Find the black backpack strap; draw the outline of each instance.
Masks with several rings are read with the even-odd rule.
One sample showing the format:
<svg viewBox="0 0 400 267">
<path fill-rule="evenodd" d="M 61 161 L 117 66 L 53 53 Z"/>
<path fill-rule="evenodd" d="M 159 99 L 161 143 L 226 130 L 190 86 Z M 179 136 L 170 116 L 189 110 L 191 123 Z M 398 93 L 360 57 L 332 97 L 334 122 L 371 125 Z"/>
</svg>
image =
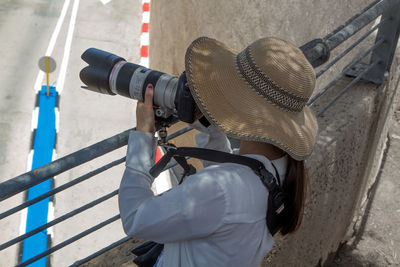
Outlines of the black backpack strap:
<svg viewBox="0 0 400 267">
<path fill-rule="evenodd" d="M 274 164 L 271 162 L 271 164 L 275 171 L 277 182 L 279 186 L 283 186 L 281 184 L 279 172 L 278 171 Z"/>
<path fill-rule="evenodd" d="M 263 163 L 255 159 L 243 156 L 220 151 L 202 148 L 188 147 L 183 147 L 177 148 L 173 146 L 166 147 L 167 152 L 159 161 L 159 162 L 152 167 L 149 172 L 153 177 L 157 177 L 161 173 L 172 157 L 180 156 L 181 157 L 190 157 L 197 158 L 203 160 L 216 162 L 221 163 L 234 163 L 248 166 L 259 176 L 260 176 L 263 183 L 270 191 L 278 186 L 278 181 L 270 172 L 266 170 Z"/>
<path fill-rule="evenodd" d="M 188 176 L 192 175 L 196 173 L 196 168 L 192 165 L 188 163 L 185 157 L 179 156 L 175 156 L 173 157 L 176 161 L 184 170 L 184 171 L 181 178 L 179 182 L 179 184 L 181 184 L 186 176 Z"/>
<path fill-rule="evenodd" d="M 203 148 L 187 147 L 183 147 L 177 148 L 173 146 L 166 147 L 167 153 L 161 158 L 159 162 L 150 169 L 150 173 L 153 177 L 157 177 L 162 171 L 171 159 L 172 157 L 177 156 L 185 157 L 187 156 L 203 160 L 216 162 L 221 163 L 235 163 L 239 164 L 246 165 L 255 171 L 257 171 L 264 166 L 262 163 L 257 160 L 250 158 L 242 156 L 219 151 L 208 149 Z"/>
</svg>

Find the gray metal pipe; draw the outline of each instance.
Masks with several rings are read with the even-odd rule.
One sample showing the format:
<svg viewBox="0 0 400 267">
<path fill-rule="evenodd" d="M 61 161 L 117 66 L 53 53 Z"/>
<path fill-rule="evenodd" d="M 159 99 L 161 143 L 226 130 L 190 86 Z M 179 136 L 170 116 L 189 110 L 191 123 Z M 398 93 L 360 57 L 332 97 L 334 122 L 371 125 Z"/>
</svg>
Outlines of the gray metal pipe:
<svg viewBox="0 0 400 267">
<path fill-rule="evenodd" d="M 0 214 L 0 220 L 31 205 L 40 201 L 48 197 L 55 195 L 55 194 L 73 186 L 90 178 L 104 171 L 121 163 L 125 162 L 126 157 L 123 157 L 103 166 L 92 171 L 68 182 L 58 187 L 53 189 L 48 192 L 37 197 L 33 199 L 23 203 L 7 211 Z"/>
<path fill-rule="evenodd" d="M 325 107 L 316 114 L 316 117 L 319 117 L 330 107 L 346 92 L 363 77 L 364 73 L 365 74 L 376 65 L 378 64 L 378 62 L 374 62 L 366 68 L 366 69 L 359 73 L 359 75 L 354 79 L 333 98 Z"/>
<path fill-rule="evenodd" d="M 355 19 L 348 25 L 344 27 L 333 35 L 328 38 L 325 41 L 331 51 L 356 33 L 383 13 L 387 9 L 394 5 L 396 0 L 384 0 L 379 3 Z"/>
<path fill-rule="evenodd" d="M 26 173 L 6 181 L 0 184 L 0 202 L 8 198 L 48 179 L 65 171 L 73 168 L 121 147 L 127 145 L 130 129 L 104 140 L 75 152 L 52 162 Z"/>
<path fill-rule="evenodd" d="M 126 242 L 131 239 L 129 236 L 128 236 L 119 240 L 100 250 L 82 259 L 77 261 L 73 264 L 68 267 L 76 267 L 81 265 L 97 257 L 114 248 Z"/>
<path fill-rule="evenodd" d="M 376 0 L 374 1 L 364 8 L 364 9 L 357 13 L 349 19 L 343 24 L 338 27 L 333 31 L 328 34 L 324 37 L 325 40 L 329 38 L 348 25 L 352 22 L 358 17 L 362 14 L 366 12 L 366 11 L 370 9 L 382 0 Z"/>
<path fill-rule="evenodd" d="M 331 51 L 348 39 L 360 30 L 379 16 L 386 10 L 394 6 L 397 0 L 383 0 L 355 18 L 351 18 L 350 22 L 347 22 L 337 28 L 331 33 L 326 36 L 321 40 L 317 42 L 313 47 L 308 48 L 303 51 L 306 57 L 311 63 L 315 67 L 316 67 L 326 62 L 329 58 L 330 51 Z"/>
<path fill-rule="evenodd" d="M 44 257 L 49 255 L 54 252 L 72 243 L 101 228 L 121 218 L 119 214 L 112 217 L 78 234 L 47 250 L 28 260 L 17 265 L 15 266 L 17 267 L 21 267 L 26 266 Z"/>
</svg>

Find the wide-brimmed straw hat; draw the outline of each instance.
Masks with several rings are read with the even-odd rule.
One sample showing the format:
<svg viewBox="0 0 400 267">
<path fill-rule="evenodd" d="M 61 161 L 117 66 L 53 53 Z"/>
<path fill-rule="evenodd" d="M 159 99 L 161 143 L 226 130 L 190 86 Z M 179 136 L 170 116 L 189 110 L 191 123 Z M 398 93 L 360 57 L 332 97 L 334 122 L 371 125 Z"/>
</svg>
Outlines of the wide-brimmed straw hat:
<svg viewBox="0 0 400 267">
<path fill-rule="evenodd" d="M 315 115 L 306 104 L 312 94 L 315 84 L 315 73 L 313 68 L 299 48 L 288 42 L 277 38 L 264 38 L 256 41 L 239 53 L 219 41 L 206 37 L 200 37 L 193 42 L 187 50 L 185 60 L 186 74 L 191 92 L 200 110 L 210 123 L 229 136 L 237 139 L 270 143 L 285 151 L 296 160 L 303 160 L 311 154 L 315 143 L 318 127 Z"/>
</svg>

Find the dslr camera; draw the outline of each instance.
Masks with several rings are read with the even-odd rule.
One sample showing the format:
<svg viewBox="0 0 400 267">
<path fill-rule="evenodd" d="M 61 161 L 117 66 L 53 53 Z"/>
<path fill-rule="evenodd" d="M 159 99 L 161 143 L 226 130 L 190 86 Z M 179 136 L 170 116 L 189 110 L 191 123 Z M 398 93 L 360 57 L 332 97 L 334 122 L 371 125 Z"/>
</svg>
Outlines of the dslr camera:
<svg viewBox="0 0 400 267">
<path fill-rule="evenodd" d="M 195 115 L 196 105 L 189 89 L 185 73 L 184 71 L 179 78 L 169 74 L 154 70 L 132 63 L 128 62 L 123 58 L 108 52 L 93 48 L 89 48 L 83 53 L 81 57 L 88 65 L 80 71 L 80 79 L 87 86 L 82 86 L 82 88 L 104 94 L 113 95 L 120 95 L 143 102 L 146 88 L 149 83 L 154 86 L 154 101 L 156 121 L 168 122 L 169 125 L 179 120 L 189 123 L 192 123 L 195 119 Z"/>
</svg>

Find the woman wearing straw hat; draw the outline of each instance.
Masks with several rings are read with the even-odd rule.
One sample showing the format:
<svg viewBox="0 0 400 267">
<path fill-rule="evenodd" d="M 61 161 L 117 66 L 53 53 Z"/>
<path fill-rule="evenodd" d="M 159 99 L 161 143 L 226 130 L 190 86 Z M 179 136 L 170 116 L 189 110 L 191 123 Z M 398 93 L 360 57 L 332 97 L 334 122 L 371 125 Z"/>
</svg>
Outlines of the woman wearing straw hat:
<svg viewBox="0 0 400 267">
<path fill-rule="evenodd" d="M 202 131 L 196 136 L 197 146 L 231 152 L 229 142 L 225 135 L 242 140 L 238 154 L 258 160 L 279 180 L 288 196 L 285 208 L 284 221 L 278 231 L 283 235 L 295 232 L 301 223 L 306 186 L 304 161 L 312 152 L 317 132 L 317 122 L 313 113 L 306 105 L 314 89 L 315 75 L 313 68 L 298 48 L 288 42 L 275 38 L 262 38 L 238 53 L 220 42 L 206 37 L 201 37 L 192 43 L 186 53 L 186 73 L 190 89 L 199 109 L 211 124 L 208 128 L 202 127 L 197 121 L 194 125 Z M 130 236 L 152 240 L 166 244 L 156 266 L 257 266 L 272 247 L 274 240 L 265 222 L 269 191 L 251 169 L 243 165 L 231 163 L 216 164 L 212 165 L 208 162 L 203 170 L 189 177 L 180 185 L 156 197 L 150 189 L 153 179 L 148 173 L 153 164 L 156 141 L 154 137 L 153 89 L 150 85 L 146 91 L 145 102 L 137 104 L 137 127 L 129 139 L 125 172 L 121 182 L 119 200 L 122 221 L 125 232 Z"/>
</svg>

